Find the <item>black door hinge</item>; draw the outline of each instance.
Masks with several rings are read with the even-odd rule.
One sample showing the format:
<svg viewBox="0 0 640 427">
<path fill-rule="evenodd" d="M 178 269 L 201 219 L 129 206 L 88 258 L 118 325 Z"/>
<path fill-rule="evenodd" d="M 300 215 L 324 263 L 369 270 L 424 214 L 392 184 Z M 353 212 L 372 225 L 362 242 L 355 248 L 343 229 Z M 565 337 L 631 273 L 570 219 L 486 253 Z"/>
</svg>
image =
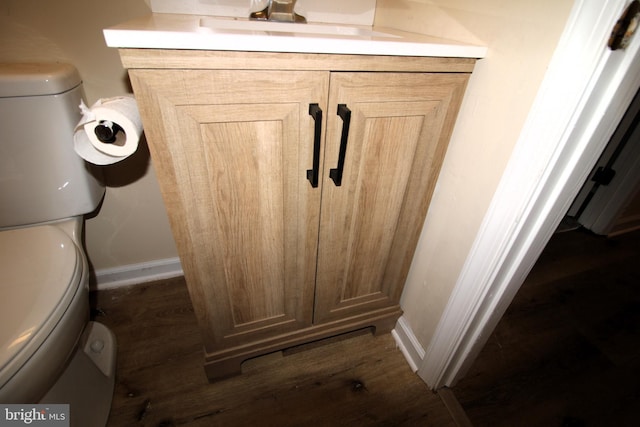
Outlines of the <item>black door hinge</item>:
<svg viewBox="0 0 640 427">
<path fill-rule="evenodd" d="M 603 185 L 609 185 L 614 177 L 616 173 L 613 169 L 607 166 L 608 167 L 599 167 L 594 174 L 591 180 L 598 184 Z"/>
</svg>

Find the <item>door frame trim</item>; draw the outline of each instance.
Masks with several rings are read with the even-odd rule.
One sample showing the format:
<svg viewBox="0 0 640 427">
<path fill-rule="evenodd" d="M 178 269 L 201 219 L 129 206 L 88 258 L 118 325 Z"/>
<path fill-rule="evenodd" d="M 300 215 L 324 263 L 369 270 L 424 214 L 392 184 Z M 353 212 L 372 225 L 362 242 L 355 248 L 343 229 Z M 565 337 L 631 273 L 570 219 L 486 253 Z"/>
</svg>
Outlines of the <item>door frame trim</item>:
<svg viewBox="0 0 640 427">
<path fill-rule="evenodd" d="M 484 345 L 571 204 L 623 115 L 640 83 L 640 37 L 635 36 L 627 50 L 612 52 L 606 45 L 611 29 L 626 6 L 627 0 L 576 0 L 565 28 L 514 150 L 430 344 L 417 373 L 433 389 L 454 385 L 466 372 Z"/>
</svg>

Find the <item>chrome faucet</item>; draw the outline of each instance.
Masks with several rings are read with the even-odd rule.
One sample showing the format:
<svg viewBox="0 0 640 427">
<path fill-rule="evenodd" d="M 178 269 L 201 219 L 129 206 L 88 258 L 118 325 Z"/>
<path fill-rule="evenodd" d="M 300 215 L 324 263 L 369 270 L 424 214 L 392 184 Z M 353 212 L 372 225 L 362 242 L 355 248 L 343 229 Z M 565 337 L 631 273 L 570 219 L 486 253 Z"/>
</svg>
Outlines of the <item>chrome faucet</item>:
<svg viewBox="0 0 640 427">
<path fill-rule="evenodd" d="M 295 5 L 297 0 L 269 0 L 267 7 L 260 11 L 250 13 L 250 19 L 257 20 L 262 20 L 282 22 L 306 23 L 306 19 L 302 16 L 294 12 Z"/>
</svg>

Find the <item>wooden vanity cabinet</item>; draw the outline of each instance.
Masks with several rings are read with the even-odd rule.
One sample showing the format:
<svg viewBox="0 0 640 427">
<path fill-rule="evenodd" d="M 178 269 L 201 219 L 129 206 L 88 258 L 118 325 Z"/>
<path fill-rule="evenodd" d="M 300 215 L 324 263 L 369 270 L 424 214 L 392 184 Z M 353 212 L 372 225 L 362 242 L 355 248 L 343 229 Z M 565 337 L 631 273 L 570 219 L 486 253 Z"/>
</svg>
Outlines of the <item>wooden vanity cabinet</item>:
<svg viewBox="0 0 640 427">
<path fill-rule="evenodd" d="M 128 68 L 204 344 L 206 372 L 210 380 L 240 373 L 240 362 L 254 356 L 365 327 L 375 326 L 377 332 L 391 330 L 400 314 L 399 300 L 438 174 L 473 60 L 218 52 L 120 50 L 124 65 Z"/>
</svg>

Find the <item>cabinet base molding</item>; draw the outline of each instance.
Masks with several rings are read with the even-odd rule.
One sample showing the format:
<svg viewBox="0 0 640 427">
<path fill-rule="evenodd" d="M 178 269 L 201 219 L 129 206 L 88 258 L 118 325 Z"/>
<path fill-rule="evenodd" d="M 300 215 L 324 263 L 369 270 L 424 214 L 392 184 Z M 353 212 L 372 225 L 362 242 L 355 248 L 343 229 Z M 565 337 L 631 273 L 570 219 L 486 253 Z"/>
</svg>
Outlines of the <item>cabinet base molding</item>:
<svg viewBox="0 0 640 427">
<path fill-rule="evenodd" d="M 249 359 L 303 344 L 324 339 L 365 328 L 372 327 L 376 335 L 390 332 L 394 327 L 398 319 L 403 314 L 399 306 L 395 306 L 362 315 L 313 326 L 250 344 L 205 354 L 205 372 L 209 381 L 213 382 L 241 374 L 241 366 L 243 362 Z"/>
</svg>

